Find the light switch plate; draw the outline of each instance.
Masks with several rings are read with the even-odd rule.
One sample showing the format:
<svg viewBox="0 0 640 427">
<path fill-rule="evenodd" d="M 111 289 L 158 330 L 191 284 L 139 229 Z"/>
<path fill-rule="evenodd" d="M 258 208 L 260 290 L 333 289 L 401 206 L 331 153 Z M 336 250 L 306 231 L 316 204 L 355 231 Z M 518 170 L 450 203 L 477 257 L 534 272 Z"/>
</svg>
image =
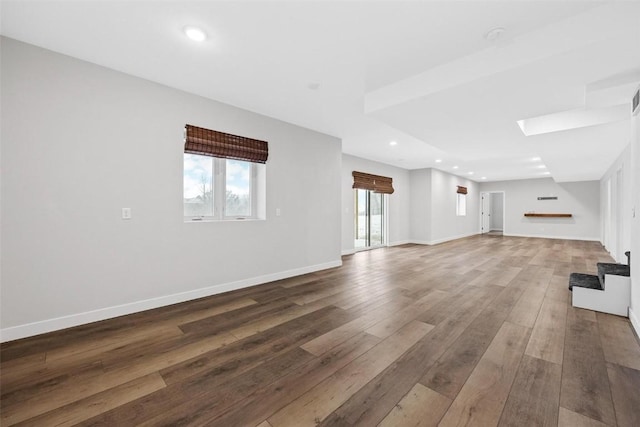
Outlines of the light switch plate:
<svg viewBox="0 0 640 427">
<path fill-rule="evenodd" d="M 122 208 L 122 219 L 131 219 L 132 217 L 131 208 Z"/>
</svg>

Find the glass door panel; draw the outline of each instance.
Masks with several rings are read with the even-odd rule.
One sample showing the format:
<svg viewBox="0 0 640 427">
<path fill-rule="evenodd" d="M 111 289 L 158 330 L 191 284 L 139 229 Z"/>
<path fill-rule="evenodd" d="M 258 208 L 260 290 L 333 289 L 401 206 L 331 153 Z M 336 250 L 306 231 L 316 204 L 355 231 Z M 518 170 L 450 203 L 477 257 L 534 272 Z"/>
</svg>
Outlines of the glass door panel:
<svg viewBox="0 0 640 427">
<path fill-rule="evenodd" d="M 366 190 L 355 189 L 355 249 L 359 249 L 383 246 L 385 242 L 385 221 L 384 217 L 385 207 L 384 205 L 385 201 L 384 195 Z"/>
<path fill-rule="evenodd" d="M 370 199 L 369 204 L 369 218 L 370 224 L 369 247 L 382 246 L 384 241 L 383 237 L 383 219 L 384 207 L 383 205 L 384 201 L 383 194 L 377 193 L 369 192 Z"/>
<path fill-rule="evenodd" d="M 355 206 L 355 249 L 364 248 L 368 246 L 369 223 L 368 220 L 368 191 L 364 190 L 356 189 Z"/>
</svg>

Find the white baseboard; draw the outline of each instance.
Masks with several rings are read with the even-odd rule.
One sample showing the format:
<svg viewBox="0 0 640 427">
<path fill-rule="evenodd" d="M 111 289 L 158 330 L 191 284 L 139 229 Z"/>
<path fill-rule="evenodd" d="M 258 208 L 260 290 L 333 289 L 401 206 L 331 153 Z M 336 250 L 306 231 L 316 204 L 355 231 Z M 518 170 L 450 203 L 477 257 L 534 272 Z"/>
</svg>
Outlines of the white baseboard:
<svg viewBox="0 0 640 427">
<path fill-rule="evenodd" d="M 350 255 L 354 254 L 358 252 L 369 250 L 369 248 L 359 249 L 351 248 L 349 249 L 344 249 L 341 251 L 341 255 L 344 256 Z M 398 241 L 390 243 L 387 245 L 388 247 L 397 246 L 401 245 L 414 243 L 413 241 L 407 240 L 401 240 L 403 241 Z"/>
<path fill-rule="evenodd" d="M 472 233 L 454 236 L 438 239 L 426 241 L 427 240 L 412 240 L 405 242 L 407 243 L 423 245 L 434 245 L 450 241 L 468 237 L 473 236 L 480 234 L 479 232 L 474 232 Z"/>
<path fill-rule="evenodd" d="M 637 336 L 640 337 L 640 319 L 639 319 L 631 308 L 629 308 L 629 318 L 632 326 Z"/>
<path fill-rule="evenodd" d="M 329 262 L 256 277 L 228 283 L 221 284 L 189 291 L 100 309 L 31 323 L 2 329 L 0 331 L 0 342 L 5 342 L 63 329 L 143 311 L 183 302 L 235 290 L 327 269 L 342 266 L 342 260 Z"/>
<path fill-rule="evenodd" d="M 400 241 L 392 242 L 387 245 L 390 246 L 397 246 L 402 245 L 414 243 L 410 240 L 402 240 Z"/>
<path fill-rule="evenodd" d="M 477 235 L 480 233 L 478 232 L 475 232 L 471 233 L 448 237 L 437 239 L 431 240 L 428 244 L 430 245 L 434 245 L 450 241 L 464 238 L 472 236 Z"/>
<path fill-rule="evenodd" d="M 536 235 L 514 234 L 511 233 L 507 234 L 505 232 L 504 236 L 509 237 L 517 237 L 536 238 L 555 239 L 568 240 L 591 241 L 600 241 L 600 237 L 592 237 L 570 236 L 565 236 L 543 235 Z"/>
</svg>

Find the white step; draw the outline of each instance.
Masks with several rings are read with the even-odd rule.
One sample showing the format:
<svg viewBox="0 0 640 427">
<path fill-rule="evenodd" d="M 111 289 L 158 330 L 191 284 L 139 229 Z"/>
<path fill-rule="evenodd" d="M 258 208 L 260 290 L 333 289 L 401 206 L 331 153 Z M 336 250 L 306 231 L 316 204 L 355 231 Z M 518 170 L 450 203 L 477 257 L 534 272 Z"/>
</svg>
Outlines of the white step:
<svg viewBox="0 0 640 427">
<path fill-rule="evenodd" d="M 628 317 L 628 310 L 630 303 L 630 277 L 624 276 L 605 274 L 604 290 L 598 290 L 574 286 L 572 294 L 572 305 L 576 307 L 588 309 L 596 311 Z"/>
</svg>

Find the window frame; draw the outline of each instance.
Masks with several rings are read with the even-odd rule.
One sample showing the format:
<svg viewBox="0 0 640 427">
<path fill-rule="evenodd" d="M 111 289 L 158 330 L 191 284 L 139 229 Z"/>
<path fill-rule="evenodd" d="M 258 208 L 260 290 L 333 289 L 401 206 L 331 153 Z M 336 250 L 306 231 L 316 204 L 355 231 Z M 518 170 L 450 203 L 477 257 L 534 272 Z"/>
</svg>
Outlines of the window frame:
<svg viewBox="0 0 640 427">
<path fill-rule="evenodd" d="M 184 215 L 184 184 L 183 187 L 183 217 L 185 222 L 232 221 L 237 221 L 259 219 L 258 196 L 258 164 L 253 162 L 242 160 L 235 160 L 248 163 L 250 168 L 249 191 L 249 199 L 250 215 L 226 215 L 226 196 L 227 180 L 226 175 L 227 161 L 232 159 L 223 158 L 190 153 L 184 153 L 183 158 L 183 184 L 185 175 L 184 164 L 184 155 L 199 156 L 208 158 L 212 163 L 212 169 L 213 211 L 213 215 L 208 215 L 194 216 Z"/>
<path fill-rule="evenodd" d="M 466 196 L 468 195 L 461 193 L 457 193 L 456 204 L 456 216 L 466 216 Z"/>
<path fill-rule="evenodd" d="M 257 219 L 257 190 L 256 192 L 257 184 L 257 163 L 241 160 L 221 158 L 213 158 L 221 160 L 223 161 L 219 163 L 225 165 L 219 169 L 221 169 L 220 173 L 222 177 L 220 184 L 222 186 L 221 197 L 225 202 L 221 204 L 222 216 L 221 220 L 234 220 Z M 227 215 L 226 202 L 227 181 L 226 170 L 228 161 L 241 161 L 249 164 L 250 169 L 249 174 L 249 209 L 250 213 L 248 216 L 242 215 Z M 214 194 L 214 213 L 215 211 L 215 192 Z M 215 177 L 214 179 L 214 186 L 215 184 Z"/>
</svg>

